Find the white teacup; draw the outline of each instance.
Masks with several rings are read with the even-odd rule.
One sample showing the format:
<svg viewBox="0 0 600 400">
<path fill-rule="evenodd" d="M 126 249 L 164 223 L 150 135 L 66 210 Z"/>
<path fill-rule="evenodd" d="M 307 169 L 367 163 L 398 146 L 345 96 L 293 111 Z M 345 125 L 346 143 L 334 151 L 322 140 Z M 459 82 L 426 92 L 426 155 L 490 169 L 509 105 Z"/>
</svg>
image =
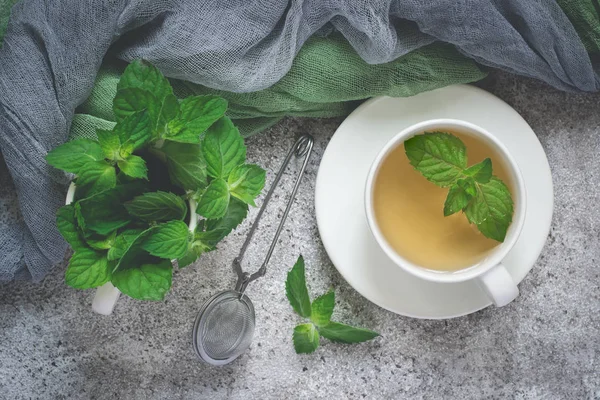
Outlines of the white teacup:
<svg viewBox="0 0 600 400">
<path fill-rule="evenodd" d="M 494 136 L 482 128 L 464 121 L 449 119 L 436 119 L 422 122 L 408 127 L 396 135 L 387 143 L 374 160 L 368 175 L 365 191 L 366 214 L 369 226 L 377 242 L 390 259 L 407 272 L 417 277 L 427 280 L 440 283 L 455 283 L 475 279 L 479 285 L 496 306 L 503 306 L 509 303 L 517 297 L 519 293 L 517 286 L 504 265 L 501 262 L 516 243 L 524 225 L 526 206 L 526 194 L 523 177 L 514 158 L 510 154 L 504 145 Z M 475 136 L 486 143 L 495 150 L 504 160 L 514 186 L 513 198 L 515 205 L 513 220 L 508 230 L 505 240 L 495 248 L 476 264 L 460 270 L 451 272 L 440 272 L 427 269 L 427 266 L 419 266 L 405 259 L 392 248 L 383 235 L 376 220 L 373 205 L 374 182 L 383 161 L 389 153 L 406 140 L 425 131 L 459 131 L 465 134 Z"/>
</svg>

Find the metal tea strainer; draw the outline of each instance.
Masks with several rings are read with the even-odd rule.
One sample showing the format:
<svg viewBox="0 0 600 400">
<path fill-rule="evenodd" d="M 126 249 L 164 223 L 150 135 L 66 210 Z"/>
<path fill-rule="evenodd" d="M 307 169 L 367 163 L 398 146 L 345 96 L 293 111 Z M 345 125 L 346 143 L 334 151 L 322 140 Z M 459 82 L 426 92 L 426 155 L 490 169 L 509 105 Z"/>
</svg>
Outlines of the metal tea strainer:
<svg viewBox="0 0 600 400">
<path fill-rule="evenodd" d="M 266 267 L 271 257 L 284 224 L 292 205 L 308 162 L 313 145 L 313 138 L 309 135 L 303 135 L 295 143 L 293 147 L 287 155 L 268 192 L 243 245 L 238 256 L 233 260 L 233 268 L 238 277 L 235 289 L 221 292 L 213 296 L 204 303 L 196 318 L 193 331 L 193 346 L 199 357 L 206 362 L 213 365 L 223 365 L 231 362 L 243 353 L 249 346 L 252 340 L 255 326 L 255 314 L 252 302 L 244 293 L 248 284 L 266 273 Z M 252 274 L 243 271 L 241 264 L 247 248 L 258 226 L 260 219 L 292 156 L 299 157 L 305 157 L 301 168 L 282 217 L 266 256 L 260 268 Z"/>
</svg>

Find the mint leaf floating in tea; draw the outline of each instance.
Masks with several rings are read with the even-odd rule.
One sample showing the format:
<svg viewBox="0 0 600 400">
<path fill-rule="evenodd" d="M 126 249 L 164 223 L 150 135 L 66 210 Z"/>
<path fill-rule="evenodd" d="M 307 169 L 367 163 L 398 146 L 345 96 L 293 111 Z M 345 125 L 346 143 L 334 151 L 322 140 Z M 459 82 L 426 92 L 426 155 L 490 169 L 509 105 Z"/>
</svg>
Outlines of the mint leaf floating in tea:
<svg viewBox="0 0 600 400">
<path fill-rule="evenodd" d="M 265 172 L 258 166 L 246 164 L 246 148 L 242 136 L 225 114 L 228 102 L 217 96 L 193 96 L 179 101 L 174 95 L 170 83 L 157 68 L 144 61 L 134 61 L 125 70 L 118 84 L 113 109 L 117 122 L 112 130 L 97 130 L 97 140 L 81 139 L 65 143 L 49 152 L 46 158 L 50 165 L 76 175 L 76 189 L 73 203 L 60 209 L 57 214 L 57 228 L 75 252 L 65 276 L 68 284 L 81 289 L 99 286 L 108 281 L 130 297 L 145 300 L 162 300 L 172 285 L 172 259 L 177 259 L 179 267 L 190 265 L 204 253 L 215 250 L 218 243 L 242 222 L 264 186 Z M 189 232 L 188 221 L 199 218 L 199 214 L 205 218 L 198 221 L 194 232 Z M 192 214 L 194 207 L 187 207 L 190 201 L 197 203 L 196 214 Z"/>
<path fill-rule="evenodd" d="M 477 193 L 477 186 L 475 180 L 471 177 L 463 178 L 459 178 L 455 184 L 450 187 L 444 206 L 444 216 L 448 216 L 463 210 Z"/>
<path fill-rule="evenodd" d="M 471 223 L 476 223 L 479 230 L 487 237 L 502 242 L 506 235 L 508 227 L 512 221 L 513 209 L 513 202 L 508 188 L 501 180 L 496 177 L 492 177 L 487 184 L 478 184 L 478 190 L 476 195 L 464 210 L 465 214 Z"/>
<path fill-rule="evenodd" d="M 475 224 L 481 233 L 485 236 L 496 241 L 503 242 L 512 219 L 514 208 L 513 201 L 508 187 L 497 177 L 493 175 L 492 159 L 488 158 L 467 168 L 467 149 L 462 141 L 456 136 L 443 132 L 428 132 L 412 137 L 404 142 L 406 154 L 412 166 L 431 182 L 441 187 L 450 187 L 443 209 L 444 216 L 448 216 L 463 210 L 469 222 Z"/>
<path fill-rule="evenodd" d="M 447 197 L 444 204 L 444 216 L 448 216 L 463 210 L 469 203 L 473 195 L 468 193 L 462 186 L 457 183 L 452 185 L 449 190 Z"/>
<path fill-rule="evenodd" d="M 465 146 L 460 139 L 450 134 L 441 132 L 434 132 L 415 136 L 404 142 L 406 153 L 411 164 L 427 179 L 441 187 L 448 187 L 455 183 L 457 179 L 463 176 L 463 172 L 467 165 L 467 159 Z"/>
<path fill-rule="evenodd" d="M 465 179 L 461 178 L 457 180 L 456 185 L 463 189 L 466 194 L 471 198 L 476 195 L 477 191 L 477 186 L 474 178 L 472 177 L 466 177 Z M 489 177 L 486 182 L 489 181 Z"/>
<path fill-rule="evenodd" d="M 492 162 L 490 158 L 486 158 L 481 162 L 470 167 L 464 170 L 464 174 L 470 177 L 473 177 L 474 180 L 479 183 L 485 183 L 489 182 L 490 178 L 492 177 L 492 173 L 493 169 L 492 166 Z"/>
<path fill-rule="evenodd" d="M 320 344 L 320 335 L 332 341 L 346 343 L 358 343 L 368 341 L 380 335 L 376 332 L 331 321 L 331 317 L 335 306 L 335 295 L 332 290 L 316 298 L 311 304 L 305 277 L 305 264 L 302 256 L 300 256 L 294 266 L 288 273 L 286 281 L 286 295 L 294 311 L 302 317 L 311 319 L 309 323 L 300 324 L 295 327 L 292 338 L 296 353 L 313 353 Z"/>
</svg>

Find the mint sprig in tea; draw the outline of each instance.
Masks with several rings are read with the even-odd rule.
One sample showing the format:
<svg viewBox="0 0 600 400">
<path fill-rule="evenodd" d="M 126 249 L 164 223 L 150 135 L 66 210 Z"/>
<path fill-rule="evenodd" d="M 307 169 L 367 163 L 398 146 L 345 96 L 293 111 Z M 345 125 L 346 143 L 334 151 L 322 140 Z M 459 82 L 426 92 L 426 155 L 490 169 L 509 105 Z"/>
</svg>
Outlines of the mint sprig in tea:
<svg viewBox="0 0 600 400">
<path fill-rule="evenodd" d="M 514 205 L 510 191 L 511 183 L 510 176 L 502 156 L 481 139 L 458 132 L 425 132 L 409 139 L 388 154 L 382 164 L 376 179 L 373 198 L 376 218 L 383 234 L 391 246 L 401 255 L 413 263 L 429 269 L 444 271 L 454 271 L 476 264 L 492 249 L 504 240 L 514 212 Z"/>
</svg>

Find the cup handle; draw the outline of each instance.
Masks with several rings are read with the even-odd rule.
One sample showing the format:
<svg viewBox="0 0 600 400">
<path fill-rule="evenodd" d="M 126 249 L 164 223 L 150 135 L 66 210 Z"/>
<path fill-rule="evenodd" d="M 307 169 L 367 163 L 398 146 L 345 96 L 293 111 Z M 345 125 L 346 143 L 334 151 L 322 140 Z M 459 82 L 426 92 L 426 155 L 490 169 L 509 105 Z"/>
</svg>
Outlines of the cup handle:
<svg viewBox="0 0 600 400">
<path fill-rule="evenodd" d="M 95 296 L 92 303 L 92 310 L 97 313 L 104 315 L 111 315 L 116 304 L 119 298 L 121 292 L 117 288 L 113 286 L 111 282 L 107 282 L 102 286 L 97 289 Z"/>
<path fill-rule="evenodd" d="M 519 290 L 513 279 L 504 265 L 500 263 L 478 278 L 478 283 L 481 288 L 497 307 L 502 307 L 513 301 L 519 295 Z"/>
</svg>

